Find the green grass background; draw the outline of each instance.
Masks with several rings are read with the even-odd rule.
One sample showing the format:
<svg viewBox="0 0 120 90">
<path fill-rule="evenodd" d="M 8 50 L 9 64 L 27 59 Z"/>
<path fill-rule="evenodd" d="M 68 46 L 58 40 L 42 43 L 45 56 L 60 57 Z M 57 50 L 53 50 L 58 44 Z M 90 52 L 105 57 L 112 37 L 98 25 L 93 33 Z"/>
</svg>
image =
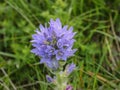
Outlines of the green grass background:
<svg viewBox="0 0 120 90">
<path fill-rule="evenodd" d="M 75 90 L 120 90 L 120 0 L 0 0 L 0 90 L 53 90 L 53 86 L 46 82 L 45 75 L 50 73 L 45 66 L 39 63 L 39 58 L 29 52 L 32 48 L 30 41 L 32 39 L 31 36 L 35 33 L 35 29 L 39 27 L 39 24 L 44 24 L 48 22 L 51 18 L 55 19 L 59 17 L 63 25 L 68 25 L 74 27 L 74 32 L 78 32 L 75 37 L 76 41 L 73 47 L 78 49 L 74 57 L 68 58 L 68 63 L 74 62 L 77 66 L 77 68 L 70 76 L 70 82 L 74 89 Z"/>
</svg>

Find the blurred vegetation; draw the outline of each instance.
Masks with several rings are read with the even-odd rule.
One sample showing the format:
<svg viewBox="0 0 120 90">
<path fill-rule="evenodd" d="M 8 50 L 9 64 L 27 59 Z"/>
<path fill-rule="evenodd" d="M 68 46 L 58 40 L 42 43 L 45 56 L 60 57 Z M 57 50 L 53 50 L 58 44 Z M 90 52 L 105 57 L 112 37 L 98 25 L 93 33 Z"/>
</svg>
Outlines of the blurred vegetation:
<svg viewBox="0 0 120 90">
<path fill-rule="evenodd" d="M 71 83 L 75 90 L 120 90 L 120 0 L 0 0 L 0 90 L 53 90 L 52 86 L 46 82 L 45 75 L 50 73 L 43 65 L 39 64 L 39 58 L 34 55 L 30 53 L 32 47 L 30 42 L 32 33 L 34 34 L 35 29 L 39 27 L 39 24 L 43 24 L 47 22 L 52 18 L 54 19 L 59 18 L 62 22 L 64 26 L 66 24 L 74 27 L 74 31 L 77 32 L 75 37 L 76 41 L 74 47 L 78 49 L 74 57 L 69 58 L 68 63 L 73 62 L 78 66 L 76 71 L 70 76 Z"/>
</svg>

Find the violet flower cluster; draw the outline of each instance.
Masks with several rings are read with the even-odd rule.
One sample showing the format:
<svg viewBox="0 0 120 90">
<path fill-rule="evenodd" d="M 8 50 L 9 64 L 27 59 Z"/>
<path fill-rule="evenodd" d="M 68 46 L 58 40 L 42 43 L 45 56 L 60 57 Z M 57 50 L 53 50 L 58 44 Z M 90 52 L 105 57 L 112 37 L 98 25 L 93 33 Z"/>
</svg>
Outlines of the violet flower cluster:
<svg viewBox="0 0 120 90">
<path fill-rule="evenodd" d="M 48 67 L 54 71 L 54 77 L 52 78 L 51 76 L 47 75 L 46 74 L 46 78 L 49 83 L 53 83 L 56 86 L 54 90 L 71 90 L 73 89 L 71 85 L 68 84 L 68 77 L 71 73 L 76 67 L 74 63 L 66 65 L 66 67 L 64 71 L 63 70 L 58 68 L 63 68 L 63 66 L 66 62 L 67 59 L 71 56 L 73 56 L 76 51 L 76 49 L 72 49 L 73 45 L 75 41 L 73 37 L 74 37 L 75 33 L 74 31 L 73 33 L 73 27 L 68 28 L 68 26 L 67 25 L 62 27 L 62 25 L 59 19 L 56 19 L 55 22 L 52 18 L 49 23 L 49 27 L 45 27 L 42 25 L 40 25 L 39 29 L 36 30 L 36 34 L 33 34 L 32 36 L 33 40 L 30 42 L 32 42 L 32 46 L 35 48 L 30 51 L 41 58 L 40 63 L 43 63 Z M 60 61 L 64 61 L 65 63 L 63 64 L 62 65 Z"/>
<path fill-rule="evenodd" d="M 39 29 L 36 30 L 36 34 L 33 34 L 32 36 L 33 40 L 30 42 L 32 42 L 32 46 L 35 48 L 30 51 L 41 58 L 40 63 L 42 63 L 47 64 L 45 65 L 54 70 L 55 70 L 59 68 L 59 61 L 61 60 L 66 61 L 68 57 L 73 56 L 76 50 L 77 49 L 72 49 L 73 45 L 73 44 L 75 41 L 73 38 L 75 34 L 75 32 L 73 32 L 73 27 L 70 27 L 69 30 L 67 25 L 66 25 L 62 27 L 62 25 L 59 19 L 56 19 L 55 22 L 52 18 L 49 23 L 49 27 L 45 27 L 42 25 L 39 26 Z"/>
</svg>

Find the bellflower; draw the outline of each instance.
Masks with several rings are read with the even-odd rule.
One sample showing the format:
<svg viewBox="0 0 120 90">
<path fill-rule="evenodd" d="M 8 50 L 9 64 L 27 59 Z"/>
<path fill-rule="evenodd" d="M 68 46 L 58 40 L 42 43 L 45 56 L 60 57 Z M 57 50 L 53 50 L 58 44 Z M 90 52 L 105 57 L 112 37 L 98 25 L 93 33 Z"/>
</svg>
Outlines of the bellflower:
<svg viewBox="0 0 120 90">
<path fill-rule="evenodd" d="M 57 69 L 59 66 L 59 60 L 63 60 L 65 61 L 71 56 L 73 56 L 76 50 L 77 49 L 72 49 L 74 41 L 76 41 L 73 38 L 75 34 L 75 32 L 73 32 L 73 27 L 68 28 L 68 26 L 67 25 L 62 27 L 62 25 L 59 19 L 56 19 L 55 22 L 52 18 L 49 23 L 49 27 L 45 27 L 42 25 L 40 25 L 39 29 L 36 30 L 36 34 L 33 34 L 32 36 L 33 40 L 30 42 L 32 42 L 32 46 L 35 48 L 30 51 L 41 58 L 40 63 L 42 63 L 47 64 L 45 65 L 52 69 Z"/>
</svg>

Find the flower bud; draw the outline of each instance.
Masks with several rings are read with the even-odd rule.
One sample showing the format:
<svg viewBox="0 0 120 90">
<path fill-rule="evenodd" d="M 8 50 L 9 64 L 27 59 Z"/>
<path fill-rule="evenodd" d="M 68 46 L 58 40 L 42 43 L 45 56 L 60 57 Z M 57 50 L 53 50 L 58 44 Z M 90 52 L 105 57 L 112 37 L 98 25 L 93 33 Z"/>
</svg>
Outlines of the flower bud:
<svg viewBox="0 0 120 90">
<path fill-rule="evenodd" d="M 46 75 L 46 78 L 49 83 L 53 82 L 54 79 L 50 76 L 48 75 Z"/>
<path fill-rule="evenodd" d="M 67 65 L 66 68 L 65 72 L 69 75 L 75 68 L 76 67 L 74 63 Z"/>
<path fill-rule="evenodd" d="M 73 87 L 71 85 L 67 85 L 66 90 L 73 90 Z"/>
</svg>

